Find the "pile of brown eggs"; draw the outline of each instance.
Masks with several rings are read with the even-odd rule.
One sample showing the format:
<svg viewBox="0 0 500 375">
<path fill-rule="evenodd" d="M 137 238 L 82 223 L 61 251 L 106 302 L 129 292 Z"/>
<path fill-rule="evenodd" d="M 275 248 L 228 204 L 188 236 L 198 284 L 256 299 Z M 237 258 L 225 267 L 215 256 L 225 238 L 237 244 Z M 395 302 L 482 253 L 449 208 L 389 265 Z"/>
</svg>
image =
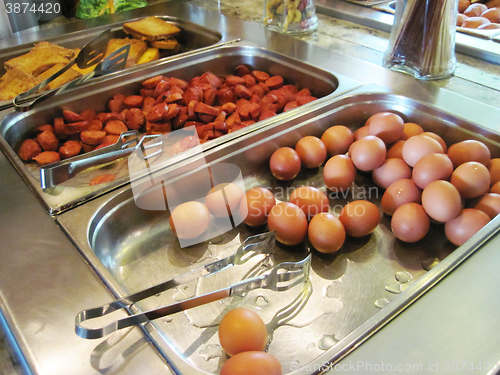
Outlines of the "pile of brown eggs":
<svg viewBox="0 0 500 375">
<path fill-rule="evenodd" d="M 457 26 L 461 27 L 481 30 L 500 29 L 500 0 L 491 0 L 485 3 L 485 4 L 477 2 L 472 3 L 471 0 L 459 0 L 457 22 Z"/>
<path fill-rule="evenodd" d="M 357 173 L 370 174 L 376 185 L 384 191 L 380 202 L 383 213 L 391 217 L 391 227 L 395 237 L 405 242 L 417 242 L 426 236 L 431 224 L 443 224 L 445 234 L 449 241 L 458 246 L 464 243 L 500 212 L 500 159 L 491 159 L 490 149 L 483 143 L 476 140 L 466 140 L 448 146 L 440 136 L 432 132 L 426 132 L 416 123 L 405 123 L 398 114 L 387 112 L 373 114 L 354 134 L 347 126 L 335 125 L 326 130 L 321 138 L 307 136 L 298 141 L 294 149 L 290 147 L 283 147 L 274 152 L 270 160 L 270 170 L 278 180 L 293 180 L 303 168 L 316 168 L 323 166 L 323 180 L 328 194 L 337 193 L 352 189 Z M 365 236 L 375 229 L 380 219 L 379 210 L 375 204 L 366 200 L 355 200 L 344 206 L 338 217 L 330 212 L 329 200 L 321 188 L 303 186 L 293 191 L 288 202 L 279 203 L 270 210 L 266 221 L 270 230 L 275 230 L 279 241 L 289 245 L 298 244 L 307 237 L 312 245 L 319 251 L 329 253 L 336 251 L 342 246 L 346 236 L 357 237 Z"/>
</svg>

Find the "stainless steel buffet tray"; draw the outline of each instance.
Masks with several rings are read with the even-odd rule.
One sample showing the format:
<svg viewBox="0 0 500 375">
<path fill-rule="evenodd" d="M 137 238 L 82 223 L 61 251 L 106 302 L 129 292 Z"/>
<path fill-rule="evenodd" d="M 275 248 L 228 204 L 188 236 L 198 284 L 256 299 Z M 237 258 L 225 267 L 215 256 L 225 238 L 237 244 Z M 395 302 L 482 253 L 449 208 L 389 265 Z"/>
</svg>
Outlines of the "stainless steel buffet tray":
<svg viewBox="0 0 500 375">
<path fill-rule="evenodd" d="M 231 40 L 229 36 L 194 23 L 170 16 L 161 16 L 160 18 L 175 25 L 181 30 L 176 38 L 181 45 L 181 50 L 177 53 L 169 56 L 167 52 L 161 52 L 160 61 L 169 59 L 173 56 L 182 56 L 203 48 L 209 48 L 219 43 L 224 43 Z M 128 36 L 121 30 L 122 23 L 113 23 L 103 27 L 92 28 L 83 32 L 76 32 L 57 37 L 44 39 L 44 40 L 58 45 L 62 47 L 73 49 L 82 49 L 86 43 L 103 31 L 107 29 L 111 29 L 115 31 L 115 37 L 120 38 Z M 5 73 L 4 63 L 9 60 L 18 56 L 28 53 L 38 41 L 33 43 L 19 45 L 15 47 L 2 49 L 0 52 L 0 77 Z M 141 65 L 133 67 L 127 68 L 127 71 L 144 67 Z M 10 101 L 0 101 L 0 106 L 8 105 Z M 105 79 L 106 77 L 93 78 L 93 81 Z M 141 17 L 132 19 L 129 22 L 141 19 Z M 144 65 L 156 64 L 152 62 Z"/>
<path fill-rule="evenodd" d="M 72 207 L 88 199 L 128 182 L 127 160 L 123 159 L 97 170 L 93 169 L 82 172 L 76 177 L 54 188 L 42 190 L 40 186 L 39 168 L 35 162 L 25 163 L 16 155 L 20 145 L 38 126 L 48 123 L 53 123 L 54 117 L 60 117 L 63 109 L 68 109 L 78 113 L 89 108 L 97 112 L 104 112 L 107 101 L 117 94 L 129 95 L 138 92 L 141 84 L 145 79 L 161 74 L 188 80 L 209 70 L 218 75 L 232 75 L 235 67 L 241 64 L 247 64 L 256 69 L 283 76 L 288 83 L 294 84 L 301 88 L 310 88 L 314 95 L 321 99 L 293 110 L 257 123 L 253 125 L 204 144 L 205 149 L 213 147 L 284 118 L 288 118 L 320 105 L 335 96 L 359 86 L 357 82 L 337 74 L 320 69 L 301 61 L 258 47 L 241 44 L 201 51 L 187 56 L 176 57 L 127 72 L 118 73 L 107 79 L 51 98 L 28 112 L 14 112 L 7 115 L 0 123 L 0 145 L 35 193 L 39 196 L 51 214 L 56 214 Z M 89 187 L 89 181 L 97 173 L 114 173 L 119 177 L 109 183 Z M 189 156 L 189 150 L 182 155 Z"/>
<path fill-rule="evenodd" d="M 348 238 L 342 248 L 335 254 L 325 255 L 310 249 L 307 243 L 291 248 L 277 245 L 270 258 L 258 258 L 247 264 L 162 294 L 137 307 L 143 309 L 154 308 L 213 290 L 243 278 L 255 271 L 288 260 L 297 261 L 312 253 L 311 282 L 284 293 L 250 292 L 246 297 L 214 303 L 145 324 L 142 328 L 152 339 L 175 373 L 190 374 L 217 373 L 226 358 L 218 343 L 217 326 L 224 313 L 237 306 L 244 306 L 255 311 L 262 317 L 271 333 L 271 340 L 268 350 L 280 360 L 284 374 L 306 374 L 328 369 L 329 363 L 334 363 L 358 346 L 456 267 L 499 230 L 500 217 L 495 219 L 459 249 L 446 240 L 442 225 L 433 224 L 430 233 L 416 244 L 405 244 L 395 239 L 390 228 L 390 218 L 383 216 L 378 227 L 369 237 L 357 239 Z M 268 230 L 240 225 L 208 241 L 183 249 L 168 226 L 169 214 L 167 210 L 154 211 L 137 208 L 131 188 L 124 187 L 58 216 L 57 221 L 116 297 L 123 297 L 210 262 L 232 254 L 247 236 Z M 500 157 L 500 136 L 431 106 L 393 93 L 388 89 L 369 84 L 301 115 L 271 124 L 163 171 L 159 174 L 183 172 L 171 184 L 188 188 L 195 186 L 206 170 L 229 164 L 239 168 L 246 190 L 259 185 L 271 189 L 279 200 L 286 201 L 293 188 L 309 185 L 324 189 L 322 170 L 302 171 L 294 181 L 283 183 L 273 178 L 268 167 L 269 157 L 279 146 L 293 146 L 304 135 L 319 135 L 330 126 L 341 124 L 356 129 L 363 125 L 369 116 L 380 111 L 391 111 L 401 114 L 406 121 L 418 123 L 426 130 L 440 134 L 448 144 L 467 139 L 479 139 L 489 147 L 493 157 Z M 332 212 L 353 199 L 369 199 L 379 205 L 382 192 L 375 187 L 369 175 L 358 173 L 352 197 L 329 197 Z M 355 197 L 362 190 L 366 196 Z"/>
</svg>

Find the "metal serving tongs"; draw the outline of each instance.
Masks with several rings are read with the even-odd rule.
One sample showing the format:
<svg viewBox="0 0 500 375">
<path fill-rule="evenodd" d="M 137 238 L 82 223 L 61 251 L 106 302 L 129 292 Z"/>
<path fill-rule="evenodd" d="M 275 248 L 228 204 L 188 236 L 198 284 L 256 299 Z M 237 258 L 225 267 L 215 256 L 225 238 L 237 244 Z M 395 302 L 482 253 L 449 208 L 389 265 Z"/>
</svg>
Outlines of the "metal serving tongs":
<svg viewBox="0 0 500 375">
<path fill-rule="evenodd" d="M 123 328 L 144 323 L 168 315 L 235 295 L 240 295 L 257 288 L 264 288 L 276 291 L 282 291 L 287 290 L 309 278 L 310 256 L 299 262 L 289 262 L 281 263 L 266 274 L 246 279 L 219 290 L 156 309 L 126 317 L 98 328 L 89 328 L 81 326 L 83 322 L 91 319 L 100 318 L 115 311 L 125 308 L 130 309 L 132 305 L 176 286 L 204 277 L 212 275 L 231 266 L 244 263 L 256 255 L 271 252 L 274 247 L 275 239 L 274 232 L 269 232 L 247 238 L 233 255 L 176 277 L 172 279 L 100 307 L 84 310 L 77 315 L 75 321 L 75 330 L 78 336 L 88 339 L 94 339 L 101 338 Z"/>
<path fill-rule="evenodd" d="M 131 131 L 123 132 L 116 143 L 72 158 L 47 165 L 40 168 L 40 181 L 42 189 L 48 189 L 53 187 L 74 177 L 79 173 L 91 167 L 101 165 L 127 156 L 137 149 L 140 148 L 144 150 L 161 145 L 161 143 L 146 144 L 146 142 L 159 136 L 160 135 L 146 135 L 139 139 L 138 131 L 132 130 Z M 147 156 L 150 158 L 163 151 L 161 149 Z"/>
<path fill-rule="evenodd" d="M 55 95 L 57 95 L 67 90 L 82 84 L 92 78 L 112 73 L 124 69 L 130 49 L 130 45 L 124 45 L 101 61 L 97 65 L 93 71 L 87 74 L 77 78 L 57 88 L 37 94 L 38 89 L 45 86 L 49 82 L 54 79 L 69 66 L 74 64 L 70 63 L 64 68 L 25 93 L 18 95 L 13 101 L 16 110 L 23 112 L 31 109 L 36 104 Z"/>
</svg>

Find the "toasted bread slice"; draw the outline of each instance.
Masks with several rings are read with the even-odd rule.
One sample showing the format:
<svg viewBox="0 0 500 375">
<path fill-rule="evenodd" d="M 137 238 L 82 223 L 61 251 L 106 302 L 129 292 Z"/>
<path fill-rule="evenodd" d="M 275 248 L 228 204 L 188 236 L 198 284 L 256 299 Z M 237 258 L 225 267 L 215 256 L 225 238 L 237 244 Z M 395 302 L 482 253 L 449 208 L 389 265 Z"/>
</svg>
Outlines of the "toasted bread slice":
<svg viewBox="0 0 500 375">
<path fill-rule="evenodd" d="M 154 41 L 150 42 L 151 47 L 161 49 L 171 50 L 176 49 L 179 44 L 177 40 L 173 39 L 169 39 L 167 40 L 162 40 Z"/>
<path fill-rule="evenodd" d="M 49 83 L 45 88 L 41 88 L 47 90 L 53 89 L 61 86 L 81 76 L 81 73 L 72 69 L 68 70 L 61 75 Z M 36 77 L 37 84 L 41 82 L 45 79 L 48 78 L 60 70 L 65 67 L 65 64 L 56 64 L 51 68 Z"/>
<path fill-rule="evenodd" d="M 14 98 L 18 95 L 28 90 L 36 85 L 36 79 L 30 75 L 18 70 L 14 69 L 7 69 L 7 71 L 0 80 L 0 101 L 15 99 Z"/>
<path fill-rule="evenodd" d="M 7 61 L 4 64 L 7 69 L 15 69 L 35 77 L 42 73 L 56 64 L 61 63 L 66 64 L 76 57 L 76 50 L 64 48 L 48 42 L 43 41 L 35 45 L 30 52 Z"/>
<path fill-rule="evenodd" d="M 150 41 L 162 40 L 171 38 L 180 32 L 180 29 L 176 26 L 157 17 L 147 17 L 140 20 L 126 23 L 124 23 L 122 27 L 125 32 L 130 34 L 137 38 Z"/>
<path fill-rule="evenodd" d="M 138 61 L 141 56 L 148 48 L 148 44 L 144 41 L 137 39 L 132 39 L 126 38 L 124 39 L 111 39 L 108 43 L 106 51 L 105 56 L 106 57 L 125 45 L 130 44 L 130 49 L 125 67 L 128 68 L 136 65 Z"/>
</svg>

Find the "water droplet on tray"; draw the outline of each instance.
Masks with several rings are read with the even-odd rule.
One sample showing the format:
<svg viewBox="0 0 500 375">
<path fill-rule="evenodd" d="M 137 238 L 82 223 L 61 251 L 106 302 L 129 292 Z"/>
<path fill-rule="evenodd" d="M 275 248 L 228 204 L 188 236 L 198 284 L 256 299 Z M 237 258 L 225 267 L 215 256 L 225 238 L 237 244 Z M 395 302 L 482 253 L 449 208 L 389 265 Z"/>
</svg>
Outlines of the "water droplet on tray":
<svg viewBox="0 0 500 375">
<path fill-rule="evenodd" d="M 390 301 L 385 298 L 380 298 L 382 299 L 377 299 L 375 302 L 375 306 L 380 309 L 386 306 Z"/>
<path fill-rule="evenodd" d="M 208 344 L 204 349 L 200 350 L 200 355 L 207 361 L 214 358 L 221 357 L 224 353 L 223 349 L 222 348 L 219 344 Z"/>
<path fill-rule="evenodd" d="M 262 307 L 268 304 L 269 302 L 264 296 L 260 295 L 256 297 L 255 304 L 260 307 Z"/>
<path fill-rule="evenodd" d="M 438 264 L 439 264 L 440 260 L 437 258 L 430 258 L 423 261 L 422 262 L 422 266 L 424 270 L 429 271 Z"/>
<path fill-rule="evenodd" d="M 396 282 L 392 282 L 385 287 L 385 290 L 391 293 L 396 294 L 400 294 L 402 290 L 401 285 L 400 283 Z"/>
<path fill-rule="evenodd" d="M 165 317 L 161 320 L 165 323 L 169 323 L 173 321 L 171 320 L 173 320 L 171 316 L 166 316 L 168 317 Z"/>
<path fill-rule="evenodd" d="M 328 285 L 325 289 L 325 297 L 330 298 L 334 298 L 335 296 L 335 290 L 333 286 L 332 285 Z"/>
<path fill-rule="evenodd" d="M 177 287 L 177 292 L 174 294 L 172 298 L 176 301 L 182 301 L 192 297 L 192 296 L 188 291 L 188 286 L 186 285 L 181 285 Z"/>
<path fill-rule="evenodd" d="M 403 284 L 409 282 L 412 278 L 411 274 L 409 272 L 405 271 L 400 271 L 395 274 L 395 276 L 396 280 L 401 283 Z"/>
<path fill-rule="evenodd" d="M 322 350 L 327 350 L 334 346 L 338 341 L 335 337 L 334 335 L 324 335 L 320 341 L 319 340 L 318 347 Z"/>
</svg>

